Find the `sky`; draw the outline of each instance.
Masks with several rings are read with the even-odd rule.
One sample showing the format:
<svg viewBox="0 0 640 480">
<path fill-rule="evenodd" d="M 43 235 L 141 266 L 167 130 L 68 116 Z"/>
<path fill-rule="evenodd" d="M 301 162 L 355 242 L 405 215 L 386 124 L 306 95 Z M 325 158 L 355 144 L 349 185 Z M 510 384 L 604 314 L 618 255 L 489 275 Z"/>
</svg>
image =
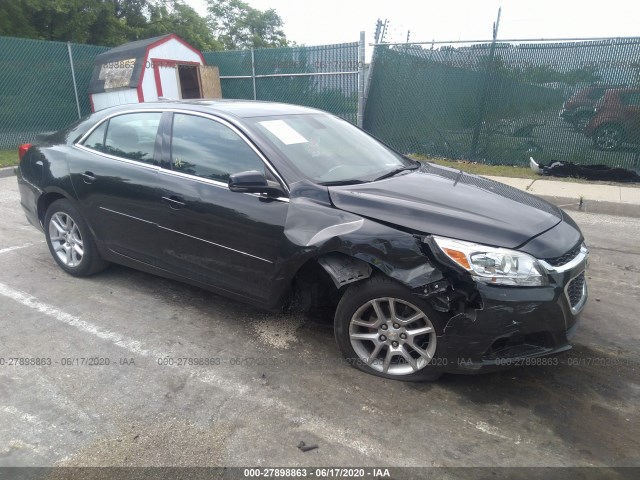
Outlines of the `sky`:
<svg viewBox="0 0 640 480">
<path fill-rule="evenodd" d="M 380 18 L 390 20 L 386 42 L 401 42 L 406 40 L 408 29 L 412 41 L 490 39 L 493 26 L 500 5 L 502 10 L 498 37 L 502 39 L 640 36 L 640 2 L 633 0 L 442 0 L 436 2 L 431 0 L 243 0 L 260 11 L 273 7 L 284 21 L 284 30 L 287 38 L 303 45 L 317 45 L 358 41 L 360 31 L 364 30 L 367 44 L 373 41 L 376 20 Z M 206 14 L 206 0 L 184 0 L 202 15 Z"/>
</svg>

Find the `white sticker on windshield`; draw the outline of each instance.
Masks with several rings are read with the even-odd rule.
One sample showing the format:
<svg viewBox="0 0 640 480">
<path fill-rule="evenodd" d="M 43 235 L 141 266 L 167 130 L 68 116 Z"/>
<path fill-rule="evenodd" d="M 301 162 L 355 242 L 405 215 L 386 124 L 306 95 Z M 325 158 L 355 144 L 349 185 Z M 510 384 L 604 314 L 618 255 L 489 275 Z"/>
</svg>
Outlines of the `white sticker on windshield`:
<svg viewBox="0 0 640 480">
<path fill-rule="evenodd" d="M 286 145 L 305 143 L 309 142 L 304 137 L 283 120 L 273 120 L 269 121 L 258 122 Z"/>
</svg>

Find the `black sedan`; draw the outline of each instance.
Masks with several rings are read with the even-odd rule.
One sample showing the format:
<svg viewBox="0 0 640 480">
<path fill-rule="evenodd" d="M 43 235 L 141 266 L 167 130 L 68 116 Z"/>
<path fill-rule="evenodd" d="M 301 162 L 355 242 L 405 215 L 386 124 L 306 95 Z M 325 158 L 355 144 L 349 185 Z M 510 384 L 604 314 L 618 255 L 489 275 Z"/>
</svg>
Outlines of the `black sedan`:
<svg viewBox="0 0 640 480">
<path fill-rule="evenodd" d="M 333 308 L 336 339 L 343 356 L 356 368 L 385 377 L 406 380 L 433 380 L 443 371 L 472 372 L 521 363 L 571 348 L 568 343 L 587 298 L 585 271 L 588 253 L 580 230 L 567 214 L 537 197 L 480 177 L 404 157 L 347 122 L 324 112 L 292 105 L 242 101 L 192 101 L 125 105 L 101 111 L 33 145 L 22 145 L 18 177 L 22 206 L 31 224 L 43 230 L 53 258 L 64 271 L 77 277 L 95 274 L 113 262 L 182 281 L 270 310 Z"/>
</svg>

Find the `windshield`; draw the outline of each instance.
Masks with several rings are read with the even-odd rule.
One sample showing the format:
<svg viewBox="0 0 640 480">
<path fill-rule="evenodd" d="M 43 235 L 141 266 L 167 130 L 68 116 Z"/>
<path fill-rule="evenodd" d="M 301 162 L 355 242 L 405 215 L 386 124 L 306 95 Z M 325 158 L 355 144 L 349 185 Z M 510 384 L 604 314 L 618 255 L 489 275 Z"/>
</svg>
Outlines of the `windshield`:
<svg viewBox="0 0 640 480">
<path fill-rule="evenodd" d="M 416 163 L 401 156 L 351 124 L 345 121 L 326 114 L 282 115 L 267 117 L 257 117 L 248 119 L 274 148 L 278 151 L 306 177 L 315 183 L 328 184 L 368 182 L 402 168 L 413 168 Z"/>
</svg>

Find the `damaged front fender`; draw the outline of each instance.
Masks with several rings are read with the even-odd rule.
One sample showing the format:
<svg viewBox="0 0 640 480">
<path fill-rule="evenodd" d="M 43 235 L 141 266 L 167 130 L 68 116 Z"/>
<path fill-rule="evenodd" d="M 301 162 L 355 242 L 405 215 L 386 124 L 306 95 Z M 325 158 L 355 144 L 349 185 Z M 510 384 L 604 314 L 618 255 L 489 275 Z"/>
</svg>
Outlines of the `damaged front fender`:
<svg viewBox="0 0 640 480">
<path fill-rule="evenodd" d="M 302 265 L 310 259 L 316 259 L 330 276 L 336 288 L 369 277 L 376 269 L 412 289 L 427 285 L 443 279 L 442 273 L 424 253 L 421 239 L 417 236 L 390 226 L 335 208 L 332 204 L 325 187 L 309 184 L 301 184 L 292 190 L 284 231 L 285 239 L 280 263 L 287 268 L 287 272 L 283 272 L 282 279 L 291 279 Z"/>
</svg>

